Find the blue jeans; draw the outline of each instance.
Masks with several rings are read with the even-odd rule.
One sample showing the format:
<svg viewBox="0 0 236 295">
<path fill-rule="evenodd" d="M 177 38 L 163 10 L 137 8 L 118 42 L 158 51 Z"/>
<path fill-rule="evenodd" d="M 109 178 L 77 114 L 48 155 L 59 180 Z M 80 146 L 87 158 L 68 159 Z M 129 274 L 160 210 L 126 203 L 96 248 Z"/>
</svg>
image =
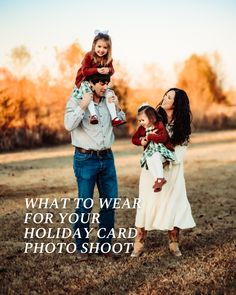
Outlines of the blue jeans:
<svg viewBox="0 0 236 295">
<path fill-rule="evenodd" d="M 74 156 L 74 163 L 73 165 L 78 187 L 78 196 L 80 200 L 78 208 L 76 208 L 75 213 L 77 213 L 79 217 L 78 221 L 74 225 L 74 231 L 79 229 L 81 237 L 75 236 L 76 247 L 79 252 L 83 249 L 82 245 L 89 242 L 85 229 L 89 230 L 89 221 L 85 222 L 89 213 L 91 212 L 92 208 L 87 208 L 91 202 L 83 202 L 87 199 L 93 199 L 94 188 L 96 183 L 99 191 L 99 198 L 103 201 L 106 199 L 110 206 L 105 206 L 100 208 L 99 217 L 99 228 L 105 228 L 102 232 L 102 236 L 107 236 L 108 234 L 114 226 L 115 211 L 113 208 L 113 201 L 117 198 L 118 194 L 117 180 L 113 154 L 111 151 L 99 156 L 95 154 L 83 154 L 76 150 Z M 100 246 L 105 243 L 111 244 L 113 238 L 109 237 L 105 237 L 97 240 L 100 244 Z M 81 222 L 81 215 L 83 212 L 83 219 Z"/>
</svg>

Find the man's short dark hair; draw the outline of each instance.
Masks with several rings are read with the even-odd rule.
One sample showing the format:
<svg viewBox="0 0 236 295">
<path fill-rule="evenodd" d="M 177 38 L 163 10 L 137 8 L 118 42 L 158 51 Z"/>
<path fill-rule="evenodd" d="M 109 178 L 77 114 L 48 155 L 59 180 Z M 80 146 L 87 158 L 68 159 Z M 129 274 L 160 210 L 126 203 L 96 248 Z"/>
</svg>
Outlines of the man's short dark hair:
<svg viewBox="0 0 236 295">
<path fill-rule="evenodd" d="M 110 75 L 108 74 L 103 74 L 98 73 L 94 74 L 90 76 L 87 77 L 86 80 L 92 82 L 94 84 L 99 83 L 97 82 L 109 83 L 110 81 Z"/>
</svg>

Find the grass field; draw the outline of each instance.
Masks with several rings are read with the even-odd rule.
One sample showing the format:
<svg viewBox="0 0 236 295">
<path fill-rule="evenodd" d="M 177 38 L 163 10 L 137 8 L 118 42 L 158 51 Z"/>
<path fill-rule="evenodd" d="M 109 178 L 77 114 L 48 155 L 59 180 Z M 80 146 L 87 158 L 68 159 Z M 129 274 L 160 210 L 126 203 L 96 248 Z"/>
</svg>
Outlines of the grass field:
<svg viewBox="0 0 236 295">
<path fill-rule="evenodd" d="M 0 243 L 1 258 L 0 275 L 1 279 L 0 294 L 118 294 L 156 294 L 160 295 L 179 294 L 236 294 L 236 182 L 236 131 L 220 131 L 222 132 L 194 134 L 187 155 L 185 163 L 185 175 L 189 200 L 191 204 L 193 215 L 197 225 L 195 229 L 181 231 L 181 249 L 183 254 L 181 258 L 172 257 L 168 252 L 166 232 L 155 231 L 149 232 L 146 248 L 144 255 L 136 259 L 131 259 L 128 254 L 123 253 L 119 259 L 114 261 L 109 258 L 93 255 L 88 263 L 79 263 L 76 259 L 76 254 L 60 253 L 24 253 L 25 240 L 24 235 L 25 228 L 24 219 L 26 211 L 25 206 L 25 198 L 40 198 L 59 199 L 63 197 L 76 198 L 77 190 L 72 168 L 73 148 L 69 145 L 3 154 L 0 155 L 0 202 L 1 206 L 0 219 L 1 236 Z M 123 198 L 133 199 L 138 197 L 139 161 L 141 150 L 133 145 L 127 140 L 119 140 L 115 144 L 113 149 L 115 156 L 119 185 L 119 195 Z M 119 209 L 116 214 L 116 228 L 122 227 L 129 228 L 134 226 L 135 209 Z M 63 242 L 60 238 L 56 240 L 45 239 L 37 240 L 33 238 L 33 242 Z M 51 212 L 56 216 L 59 212 L 54 207 L 40 212 Z M 71 203 L 63 212 L 72 213 L 74 209 Z M 94 212 L 98 211 L 97 195 L 96 191 L 95 200 Z M 56 222 L 52 225 L 56 228 L 58 224 Z M 43 227 L 40 223 L 35 227 Z M 50 225 L 44 224 L 45 229 Z M 92 234 L 91 241 L 95 238 Z M 31 212 L 37 212 L 36 208 Z M 122 238 L 119 242 L 125 242 Z M 73 241 L 69 238 L 68 243 Z"/>
</svg>

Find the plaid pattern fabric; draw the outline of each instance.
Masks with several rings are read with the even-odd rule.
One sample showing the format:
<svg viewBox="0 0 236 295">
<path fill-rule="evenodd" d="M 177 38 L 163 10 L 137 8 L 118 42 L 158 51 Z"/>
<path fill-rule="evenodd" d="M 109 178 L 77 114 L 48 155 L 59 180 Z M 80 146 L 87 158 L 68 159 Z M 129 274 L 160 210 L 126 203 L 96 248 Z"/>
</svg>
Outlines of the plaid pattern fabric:
<svg viewBox="0 0 236 295">
<path fill-rule="evenodd" d="M 165 126 L 168 134 L 170 138 L 172 137 L 173 133 L 174 122 L 172 120 L 171 122 L 166 124 Z"/>
<path fill-rule="evenodd" d="M 174 122 L 175 121 L 171 121 L 171 122 L 166 124 L 165 126 L 170 138 L 171 138 L 173 134 Z M 183 146 L 187 146 L 188 145 L 188 141 L 186 140 L 181 144 L 179 145 Z"/>
<path fill-rule="evenodd" d="M 82 93 L 83 94 L 88 93 L 92 93 L 92 90 L 88 81 L 83 81 L 80 86 L 80 88 L 79 88 Z"/>
<path fill-rule="evenodd" d="M 82 94 L 81 88 L 79 88 L 75 85 L 72 91 L 71 97 L 73 97 L 75 99 L 82 99 L 83 93 Z"/>
<path fill-rule="evenodd" d="M 80 88 L 79 88 L 75 85 L 73 89 L 72 94 L 71 96 L 76 99 L 82 99 L 84 94 L 87 93 L 91 92 L 92 94 L 92 91 L 88 82 L 87 81 L 83 81 L 81 84 Z"/>
<path fill-rule="evenodd" d="M 144 151 L 140 160 L 141 167 L 143 167 L 146 163 L 146 161 L 147 157 L 151 157 L 154 153 L 159 152 L 166 160 L 171 161 L 175 161 L 175 158 L 174 153 L 165 147 L 164 144 L 160 143 L 156 143 L 152 141 L 148 144 L 148 145 L 146 149 Z M 147 129 L 146 127 L 146 135 L 153 131 L 153 129 L 152 127 L 148 127 Z"/>
</svg>

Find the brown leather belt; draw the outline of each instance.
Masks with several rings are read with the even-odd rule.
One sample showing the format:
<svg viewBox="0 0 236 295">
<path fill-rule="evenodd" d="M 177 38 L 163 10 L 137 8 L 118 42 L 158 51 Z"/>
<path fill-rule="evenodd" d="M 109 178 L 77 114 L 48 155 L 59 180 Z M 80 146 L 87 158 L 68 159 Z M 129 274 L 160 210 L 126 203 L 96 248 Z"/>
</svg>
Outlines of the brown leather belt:
<svg viewBox="0 0 236 295">
<path fill-rule="evenodd" d="M 108 153 L 108 152 L 112 152 L 111 151 L 110 147 L 109 149 L 99 150 L 88 150 L 83 148 L 77 147 L 74 148 L 81 153 L 86 154 L 96 154 L 98 156 L 104 155 Z"/>
</svg>

